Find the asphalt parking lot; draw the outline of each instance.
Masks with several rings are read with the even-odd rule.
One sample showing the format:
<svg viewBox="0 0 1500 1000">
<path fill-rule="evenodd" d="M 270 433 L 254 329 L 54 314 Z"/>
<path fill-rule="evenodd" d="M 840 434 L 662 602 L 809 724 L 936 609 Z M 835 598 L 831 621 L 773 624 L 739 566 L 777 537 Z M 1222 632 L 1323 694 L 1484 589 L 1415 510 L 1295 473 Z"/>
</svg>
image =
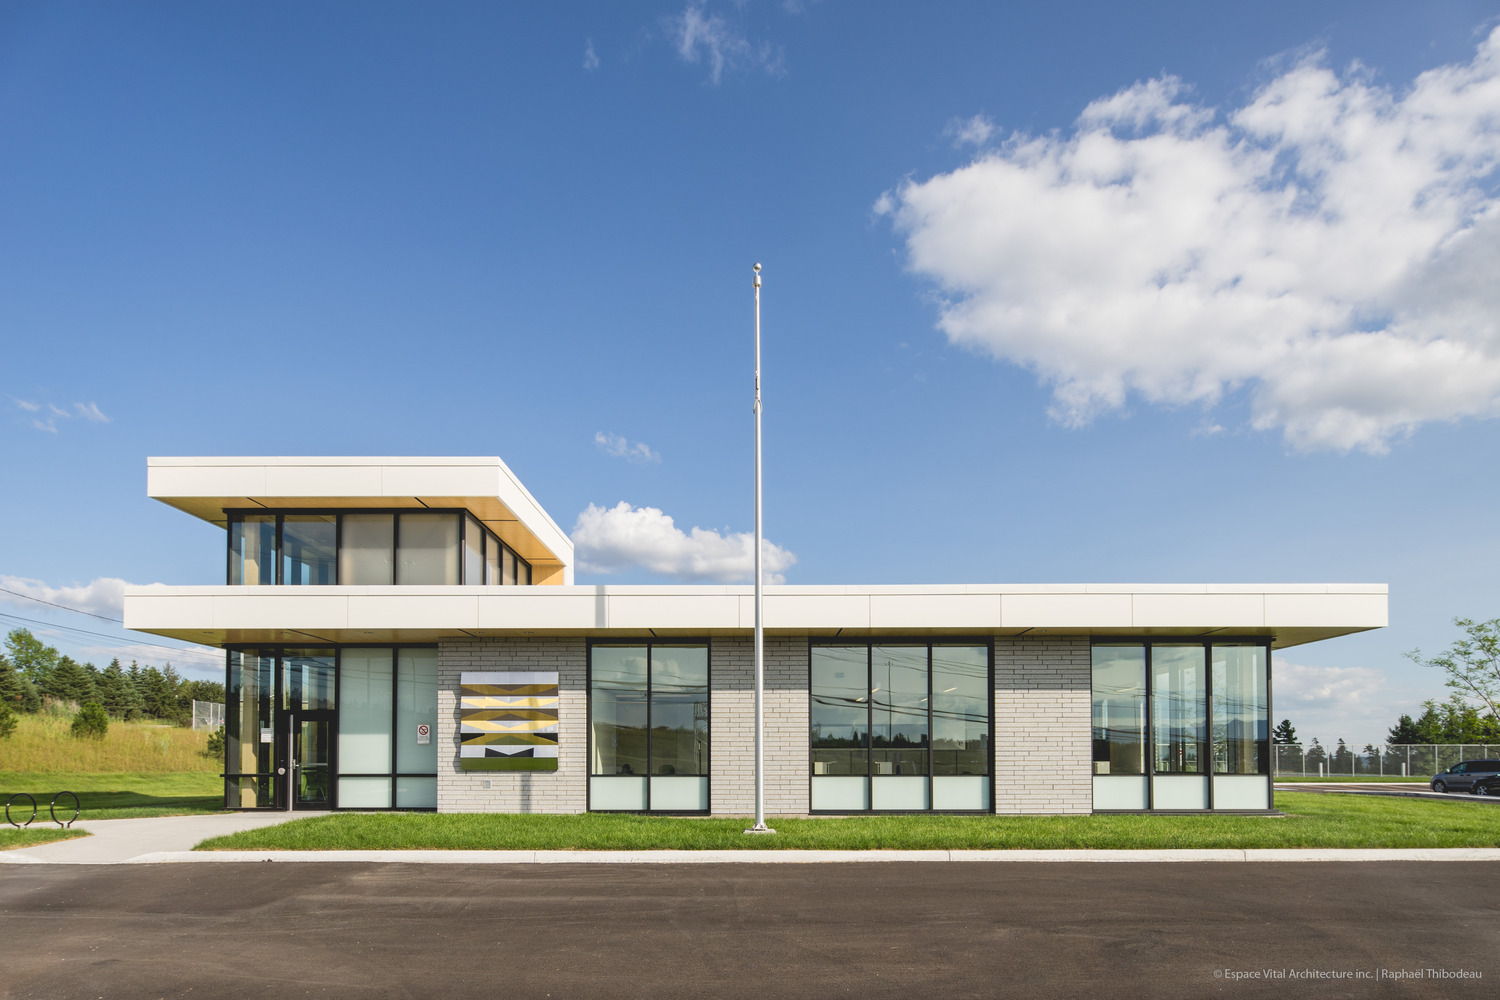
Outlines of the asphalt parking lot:
<svg viewBox="0 0 1500 1000">
<path fill-rule="evenodd" d="M 278 863 L 12 867 L 0 870 L 0 993 L 4 998 L 223 997 L 906 997 L 1492 997 L 1500 971 L 1500 872 L 1492 863 L 1302 863 L 663 865 L 480 866 Z"/>
</svg>

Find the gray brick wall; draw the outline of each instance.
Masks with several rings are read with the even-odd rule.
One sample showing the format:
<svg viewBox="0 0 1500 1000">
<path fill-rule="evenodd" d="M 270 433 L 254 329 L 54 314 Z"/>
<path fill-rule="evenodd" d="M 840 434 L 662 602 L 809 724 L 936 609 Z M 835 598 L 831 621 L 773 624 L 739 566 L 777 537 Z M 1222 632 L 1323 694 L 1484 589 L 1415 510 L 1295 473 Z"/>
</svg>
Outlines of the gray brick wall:
<svg viewBox="0 0 1500 1000">
<path fill-rule="evenodd" d="M 587 769 L 586 748 L 587 722 L 586 647 L 584 638 L 522 638 L 447 640 L 439 646 L 438 715 L 438 811 L 443 812 L 491 812 L 578 813 L 586 810 Z M 459 770 L 459 685 L 462 671 L 555 670 L 560 674 L 559 763 L 557 772 L 467 772 Z"/>
<path fill-rule="evenodd" d="M 808 668 L 806 638 L 766 637 L 764 649 L 765 670 L 764 709 L 765 808 L 767 816 L 807 814 L 809 806 Z M 754 666 L 752 638 L 730 638 L 713 640 L 711 687 L 711 808 L 712 814 L 754 816 Z"/>
<path fill-rule="evenodd" d="M 1090 645 L 1087 637 L 995 638 L 994 718 L 995 722 L 995 812 L 1001 814 L 1040 814 L 1085 813 L 1092 812 L 1091 745 L 1091 668 Z"/>
</svg>

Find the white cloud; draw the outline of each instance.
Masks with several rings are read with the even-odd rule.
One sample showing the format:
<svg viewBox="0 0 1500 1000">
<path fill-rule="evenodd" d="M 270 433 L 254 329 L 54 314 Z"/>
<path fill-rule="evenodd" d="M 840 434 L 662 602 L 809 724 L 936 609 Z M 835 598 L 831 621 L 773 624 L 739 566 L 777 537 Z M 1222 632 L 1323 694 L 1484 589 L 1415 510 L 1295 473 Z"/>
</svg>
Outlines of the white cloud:
<svg viewBox="0 0 1500 1000">
<path fill-rule="evenodd" d="M 586 45 L 584 57 L 582 65 L 585 70 L 594 70 L 599 67 L 600 61 L 595 51 L 591 37 L 586 40 Z"/>
<path fill-rule="evenodd" d="M 29 422 L 34 429 L 54 434 L 58 433 L 57 420 L 68 420 L 76 417 L 93 422 L 106 423 L 110 422 L 110 418 L 104 414 L 94 402 L 85 403 L 75 402 L 71 411 L 50 402 L 43 404 L 11 397 L 18 408 L 26 413 L 42 415 L 30 418 Z"/>
<path fill-rule="evenodd" d="M 643 442 L 629 442 L 625 437 L 615 434 L 598 431 L 594 438 L 596 446 L 606 454 L 615 457 L 622 457 L 637 464 L 660 463 L 660 455 Z"/>
<path fill-rule="evenodd" d="M 0 588 L 51 603 L 105 617 L 121 619 L 123 611 L 123 589 L 133 584 L 118 578 L 97 578 L 87 584 L 53 587 L 40 580 L 0 574 Z M 35 604 L 5 593 L 0 593 L 0 601 L 19 607 L 36 607 Z M 161 583 L 152 587 L 165 587 Z"/>
<path fill-rule="evenodd" d="M 1330 748 L 1340 737 L 1356 750 L 1368 743 L 1381 744 L 1401 714 L 1415 712 L 1422 699 L 1433 695 L 1393 687 L 1388 676 L 1380 670 L 1368 667 L 1327 667 L 1298 664 L 1279 658 L 1274 661 L 1274 724 L 1289 718 L 1298 731 L 1298 739 L 1308 745 L 1314 737 Z"/>
<path fill-rule="evenodd" d="M 952 139 L 955 147 L 966 145 L 982 146 L 986 144 L 994 133 L 995 129 L 994 123 L 983 114 L 977 114 L 967 119 L 952 119 L 944 129 L 944 134 Z"/>
<path fill-rule="evenodd" d="M 689 3 L 680 15 L 667 19 L 667 26 L 680 58 L 691 64 L 706 64 L 710 82 L 716 85 L 720 83 L 726 71 L 760 71 L 772 76 L 785 76 L 784 54 L 781 48 L 766 42 L 753 42 L 718 14 L 706 14 L 703 3 Z"/>
<path fill-rule="evenodd" d="M 695 527 L 686 533 L 676 527 L 672 518 L 655 507 L 634 507 L 623 500 L 611 509 L 590 504 L 578 517 L 571 534 L 580 571 L 610 574 L 639 569 L 685 582 L 746 582 L 753 577 L 754 534 L 748 532 L 724 533 Z M 763 545 L 763 566 L 766 583 L 784 583 L 784 571 L 797 562 L 794 554 L 766 540 Z"/>
<path fill-rule="evenodd" d="M 953 344 L 1030 369 L 1052 390 L 1051 416 L 1074 427 L 1140 399 L 1153 405 L 1214 407 L 1229 393 L 1246 392 L 1252 428 L 1279 431 L 1293 448 L 1379 452 L 1425 423 L 1500 414 L 1500 197 L 1494 184 L 1500 156 L 1500 29 L 1495 29 L 1468 64 L 1433 68 L 1400 93 L 1372 82 L 1358 66 L 1339 76 L 1312 56 L 1275 78 L 1244 106 L 1224 114 L 1192 104 L 1174 77 L 1140 83 L 1087 106 L 1070 134 L 1014 135 L 962 168 L 889 191 L 874 206 L 904 235 L 910 269 L 934 281 L 943 295 L 939 325 Z"/>
</svg>

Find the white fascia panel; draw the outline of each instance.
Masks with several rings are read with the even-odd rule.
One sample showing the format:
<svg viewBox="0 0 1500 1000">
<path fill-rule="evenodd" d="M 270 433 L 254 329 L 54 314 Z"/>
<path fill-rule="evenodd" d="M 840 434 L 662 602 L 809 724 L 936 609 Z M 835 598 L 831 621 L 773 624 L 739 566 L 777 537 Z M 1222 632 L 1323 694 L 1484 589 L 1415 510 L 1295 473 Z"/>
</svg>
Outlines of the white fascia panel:
<svg viewBox="0 0 1500 1000">
<path fill-rule="evenodd" d="M 1002 596 L 1002 626 L 1007 629 L 1026 628 L 1129 628 L 1132 624 L 1132 599 L 1130 594 L 1075 594 L 1006 594 Z"/>
<path fill-rule="evenodd" d="M 148 464 L 147 496 L 162 499 L 184 497 L 245 497 L 268 496 L 265 467 L 181 466 L 167 466 Z M 152 458 L 149 463 L 160 461 Z"/>
<path fill-rule="evenodd" d="M 1265 625 L 1265 597 L 1261 594 L 1218 594 L 1190 593 L 1163 594 L 1144 593 L 1133 596 L 1133 626 L 1145 628 L 1259 628 Z"/>
<path fill-rule="evenodd" d="M 210 596 L 190 596 L 144 592 L 131 595 L 127 606 L 126 627 L 133 629 L 170 628 L 199 628 L 205 630 L 212 629 L 214 624 L 214 598 Z"/>
<path fill-rule="evenodd" d="M 607 600 L 601 594 L 568 592 L 559 587 L 546 587 L 533 592 L 511 593 L 500 595 L 483 594 L 478 597 L 478 628 L 485 629 L 579 630 L 584 629 L 605 629 L 610 627 Z"/>
<path fill-rule="evenodd" d="M 495 460 L 487 466 L 474 465 L 414 466 L 399 464 L 382 465 L 381 471 L 380 496 L 450 496 L 455 497 L 476 496 L 499 496 L 499 462 Z"/>
<path fill-rule="evenodd" d="M 924 628 L 966 628 L 985 629 L 1001 627 L 1003 597 L 997 594 L 872 594 L 869 598 L 870 627 L 880 629 L 914 628 L 918 622 Z"/>
<path fill-rule="evenodd" d="M 266 492 L 262 494 L 244 494 L 248 496 L 291 497 L 375 497 L 380 495 L 381 479 L 381 468 L 370 466 L 310 465 L 270 466 L 265 469 Z"/>
<path fill-rule="evenodd" d="M 1339 594 L 1301 595 L 1269 594 L 1265 597 L 1266 623 L 1273 627 L 1325 627 L 1334 626 L 1372 628 L 1386 627 L 1388 623 L 1387 597 L 1383 594 Z"/>
<path fill-rule="evenodd" d="M 372 593 L 349 598 L 349 627 L 361 629 L 407 628 L 416 629 L 471 629 L 479 627 L 478 594 L 376 594 Z"/>
<path fill-rule="evenodd" d="M 244 629 L 336 629 L 349 627 L 349 597 L 342 594 L 318 594 L 318 588 L 306 587 L 284 588 L 247 588 L 246 593 L 216 595 L 213 599 L 213 626 L 217 628 Z M 289 589 L 301 592 L 294 595 L 281 592 Z"/>
<path fill-rule="evenodd" d="M 791 595 L 766 593 L 764 597 L 764 627 L 779 629 L 813 629 L 870 628 L 870 597 L 864 594 L 799 594 Z M 754 597 L 752 593 L 739 599 L 739 628 L 754 628 Z"/>
<path fill-rule="evenodd" d="M 734 596 L 705 594 L 687 598 L 668 595 L 648 594 L 638 596 L 610 595 L 606 597 L 609 627 L 617 629 L 643 629 L 666 627 L 677 629 L 733 629 L 739 627 L 739 602 Z"/>
</svg>

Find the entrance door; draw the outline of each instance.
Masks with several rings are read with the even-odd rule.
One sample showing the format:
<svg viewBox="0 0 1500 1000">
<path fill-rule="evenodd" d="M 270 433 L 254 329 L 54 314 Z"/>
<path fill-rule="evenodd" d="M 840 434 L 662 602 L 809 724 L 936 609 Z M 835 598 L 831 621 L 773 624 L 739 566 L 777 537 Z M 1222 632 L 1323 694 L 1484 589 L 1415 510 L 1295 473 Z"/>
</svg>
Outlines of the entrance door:
<svg viewBox="0 0 1500 1000">
<path fill-rule="evenodd" d="M 335 712 L 326 710 L 302 710 L 288 713 L 289 719 L 291 759 L 294 766 L 292 788 L 294 810 L 325 810 L 333 807 L 332 783 L 333 743 Z"/>
</svg>

